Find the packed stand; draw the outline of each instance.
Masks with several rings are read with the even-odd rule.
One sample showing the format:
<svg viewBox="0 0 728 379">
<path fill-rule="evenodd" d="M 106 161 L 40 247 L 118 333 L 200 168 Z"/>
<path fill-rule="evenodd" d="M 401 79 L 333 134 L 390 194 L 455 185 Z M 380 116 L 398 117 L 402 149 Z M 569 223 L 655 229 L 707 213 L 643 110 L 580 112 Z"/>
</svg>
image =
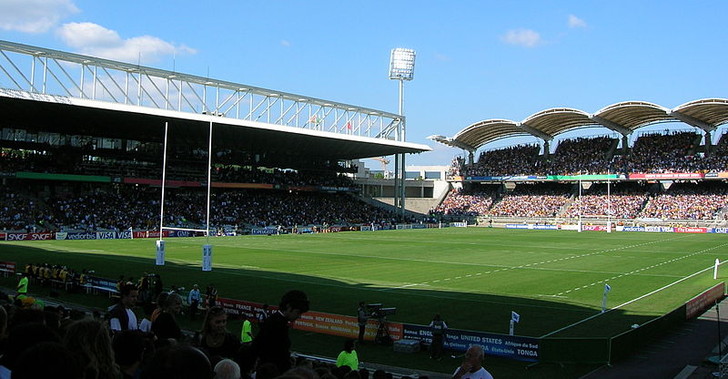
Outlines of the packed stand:
<svg viewBox="0 0 728 379">
<path fill-rule="evenodd" d="M 560 211 L 569 201 L 571 194 L 570 186 L 560 185 L 556 184 L 539 186 L 531 185 L 520 185 L 516 187 L 512 193 L 504 194 L 502 198 L 491 209 L 489 213 L 491 216 L 504 217 L 524 217 L 531 218 L 556 217 Z"/>
<path fill-rule="evenodd" d="M 554 154 L 550 156 L 548 162 L 545 163 L 541 169 L 536 168 L 536 172 L 545 175 L 567 175 L 590 174 L 606 174 L 609 168 L 610 152 L 619 140 L 606 136 L 601 137 L 579 138 L 562 140 L 559 144 Z"/>
<path fill-rule="evenodd" d="M 666 192 L 653 195 L 637 217 L 644 218 L 655 218 L 665 220 L 715 220 L 718 212 L 728 205 L 728 189 L 723 185 L 708 183 L 695 184 L 685 183 L 675 184 Z"/>
<path fill-rule="evenodd" d="M 233 166 L 218 166 L 213 168 L 213 181 L 243 183 L 261 183 L 277 185 L 294 186 L 322 186 L 353 187 L 353 182 L 348 177 L 331 172 L 327 173 L 321 172 L 315 174 L 301 171 L 273 169 L 267 170 L 254 170 Z"/>
<path fill-rule="evenodd" d="M 719 143 L 712 147 L 712 151 L 704 158 L 705 171 L 720 172 L 728 171 L 728 134 L 723 134 L 718 142 Z"/>
<path fill-rule="evenodd" d="M 159 179 L 162 175 L 162 168 L 157 155 L 150 155 L 142 151 L 125 157 L 111 156 L 94 156 L 94 153 L 100 153 L 105 150 L 65 147 L 54 147 L 43 151 L 8 149 L 0 149 L 0 172 L 13 173 L 25 171 L 39 173 L 72 174 L 153 179 Z M 335 170 L 322 167 L 312 171 L 304 171 L 273 169 L 260 169 L 249 166 L 243 167 L 231 164 L 214 163 L 211 174 L 213 181 L 243 183 L 260 183 L 290 186 L 324 186 L 353 187 L 351 180 L 345 176 L 337 174 Z M 167 165 L 166 172 L 166 180 L 207 182 L 207 152 L 197 149 L 186 154 L 182 151 L 174 153 Z M 336 167 L 344 171 L 350 168 Z"/>
<path fill-rule="evenodd" d="M 652 134 L 644 135 L 637 139 L 631 151 L 627 156 L 615 157 L 613 164 L 616 171 L 624 173 L 660 173 L 683 172 L 697 172 L 703 169 L 703 161 L 694 154 L 701 135 L 691 132 L 677 132 L 665 134 Z"/>
<path fill-rule="evenodd" d="M 476 164 L 466 168 L 466 176 L 502 176 L 525 175 L 532 175 L 534 172 L 534 168 L 539 156 L 540 147 L 537 145 L 519 145 L 502 149 L 482 152 Z"/>
<path fill-rule="evenodd" d="M 461 157 L 455 157 L 453 159 L 448 167 L 447 173 L 447 177 L 452 177 L 461 176 L 464 171 L 465 163 L 465 159 Z"/>
<path fill-rule="evenodd" d="M 592 188 L 588 191 L 584 191 L 580 199 L 577 195 L 572 202 L 567 207 L 562 215 L 563 217 L 576 218 L 581 214 L 583 216 L 604 216 L 609 215 L 615 218 L 632 219 L 636 217 L 642 208 L 647 198 L 647 193 L 643 188 L 642 190 L 629 188 L 621 189 L 620 186 L 615 186 L 608 195 L 606 185 L 600 185 L 596 188 Z"/>
<path fill-rule="evenodd" d="M 23 193 L 7 191 L 3 195 L 7 200 L 0 211 L 0 229 L 34 231 L 37 225 L 43 225 L 43 230 L 82 231 L 108 230 L 112 231 L 137 230 L 153 230 L 158 229 L 161 193 L 159 188 L 116 184 L 100 185 L 77 184 L 60 186 L 49 194 L 39 193 L 40 198 L 33 198 L 30 190 Z M 348 194 L 338 193 L 333 194 L 320 192 L 242 189 L 214 189 L 211 195 L 211 226 L 233 225 L 240 228 L 249 227 L 312 225 L 390 224 L 395 221 L 395 215 L 387 210 L 369 205 Z M 165 194 L 164 224 L 170 227 L 199 228 L 206 223 L 206 190 L 180 189 L 168 189 Z"/>
<path fill-rule="evenodd" d="M 430 215 L 457 216 L 477 216 L 487 214 L 493 203 L 493 198 L 495 194 L 491 193 L 481 192 L 467 193 L 462 190 L 451 190 L 443 201 L 436 207 L 430 211 Z"/>
</svg>

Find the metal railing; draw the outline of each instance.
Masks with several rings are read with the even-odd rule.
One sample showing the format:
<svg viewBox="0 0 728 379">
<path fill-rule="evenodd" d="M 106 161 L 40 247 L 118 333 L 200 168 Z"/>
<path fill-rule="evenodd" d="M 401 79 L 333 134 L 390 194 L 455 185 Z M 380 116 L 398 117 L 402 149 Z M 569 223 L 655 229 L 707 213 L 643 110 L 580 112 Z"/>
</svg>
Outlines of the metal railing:
<svg viewBox="0 0 728 379">
<path fill-rule="evenodd" d="M 390 139 L 395 140 L 398 125 L 404 121 L 404 117 L 396 114 L 373 109 L 221 80 L 65 52 L 4 41 L 0 41 L 0 87 L 4 96 L 31 98 L 56 98 L 61 97 L 83 99 L 232 118 L 249 121 L 350 135 Z"/>
</svg>

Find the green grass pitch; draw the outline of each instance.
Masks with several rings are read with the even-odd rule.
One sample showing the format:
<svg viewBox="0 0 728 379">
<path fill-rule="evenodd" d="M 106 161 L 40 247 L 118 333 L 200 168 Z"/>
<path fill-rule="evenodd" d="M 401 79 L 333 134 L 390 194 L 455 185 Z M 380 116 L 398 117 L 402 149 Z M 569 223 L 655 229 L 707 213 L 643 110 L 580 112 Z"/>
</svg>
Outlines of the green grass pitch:
<svg viewBox="0 0 728 379">
<path fill-rule="evenodd" d="M 202 245 L 206 243 L 206 238 L 170 238 L 166 240 L 166 266 L 154 266 L 155 241 L 151 239 L 120 240 L 0 242 L 0 261 L 17 261 L 20 267 L 30 262 L 68 265 L 76 269 L 94 269 L 98 275 L 111 278 L 122 276 L 138 278 L 144 272 L 161 274 L 165 287 L 215 284 L 221 297 L 276 304 L 281 294 L 290 288 L 302 289 L 309 294 L 313 310 L 354 315 L 358 301 L 379 302 L 398 309 L 391 321 L 427 324 L 435 313 L 441 313 L 451 328 L 507 333 L 511 310 L 522 316 L 515 333 L 523 336 L 608 337 L 668 312 L 724 278 L 727 273 L 714 280 L 711 267 L 717 259 L 728 260 L 728 239 L 723 234 L 688 234 L 620 232 L 527 231 L 483 228 L 447 228 L 426 230 L 363 232 L 297 235 L 218 237 L 208 239 L 213 246 L 213 272 L 201 272 Z M 611 286 L 606 306 L 613 311 L 600 314 L 605 283 Z"/>
</svg>

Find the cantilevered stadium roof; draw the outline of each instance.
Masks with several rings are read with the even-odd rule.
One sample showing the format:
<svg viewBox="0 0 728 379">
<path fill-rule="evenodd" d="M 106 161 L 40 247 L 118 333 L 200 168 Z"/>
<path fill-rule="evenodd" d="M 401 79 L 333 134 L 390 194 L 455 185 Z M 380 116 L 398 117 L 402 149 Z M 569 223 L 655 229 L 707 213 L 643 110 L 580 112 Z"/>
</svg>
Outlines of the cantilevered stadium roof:
<svg viewBox="0 0 728 379">
<path fill-rule="evenodd" d="M 207 145 L 210 123 L 214 125 L 213 142 L 217 148 L 226 148 L 305 159 L 348 160 L 404 153 L 417 153 L 432 150 L 426 145 L 397 141 L 397 132 L 405 120 L 401 115 L 370 108 L 210 78 L 4 41 L 0 41 L 0 107 L 2 126 L 69 135 L 130 139 L 146 142 L 160 141 L 163 137 L 165 122 L 170 125 L 170 138 L 175 142 Z"/>
<path fill-rule="evenodd" d="M 142 107 L 92 100 L 0 90 L 0 112 L 3 116 L 3 125 L 17 125 L 31 132 L 41 131 L 66 135 L 84 135 L 110 138 L 133 139 L 146 142 L 163 142 L 165 123 L 169 125 L 169 139 L 172 143 L 205 145 L 209 137 L 209 124 L 213 124 L 213 143 L 217 149 L 240 149 L 331 160 L 356 159 L 400 153 L 415 153 L 429 150 L 428 146 L 385 139 L 319 131 L 209 115 Z"/>
<path fill-rule="evenodd" d="M 708 132 L 713 131 L 719 126 L 728 122 L 728 99 L 709 98 L 689 102 L 672 109 L 644 101 L 626 101 L 607 106 L 592 114 L 574 108 L 551 108 L 536 113 L 519 122 L 500 119 L 490 119 L 481 121 L 468 126 L 459 132 L 454 137 L 434 136 L 429 138 L 447 145 L 473 151 L 486 144 L 500 139 L 528 135 L 547 141 L 551 140 L 559 134 L 581 128 L 599 126 L 607 128 L 626 136 L 643 127 L 658 123 L 669 122 L 682 122 Z"/>
<path fill-rule="evenodd" d="M 447 142 L 446 137 L 438 136 L 432 136 L 431 139 L 467 150 L 475 149 L 475 146 L 483 145 L 483 141 L 490 141 L 495 140 L 504 136 L 526 136 L 530 134 L 519 127 L 517 122 L 509 120 L 494 119 L 492 120 L 485 120 L 467 127 L 461 131 L 452 139 L 451 143 Z"/>
</svg>

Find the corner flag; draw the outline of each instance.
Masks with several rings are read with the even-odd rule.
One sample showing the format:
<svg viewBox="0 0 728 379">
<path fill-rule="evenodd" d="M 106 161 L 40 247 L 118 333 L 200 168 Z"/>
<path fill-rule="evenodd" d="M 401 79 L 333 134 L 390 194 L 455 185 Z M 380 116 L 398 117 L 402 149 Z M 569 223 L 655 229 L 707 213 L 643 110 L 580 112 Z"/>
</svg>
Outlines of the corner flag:
<svg viewBox="0 0 728 379">
<path fill-rule="evenodd" d="M 520 319 L 520 315 L 517 313 L 513 311 L 511 316 L 512 316 L 511 320 L 514 322 L 518 323 Z"/>
</svg>

